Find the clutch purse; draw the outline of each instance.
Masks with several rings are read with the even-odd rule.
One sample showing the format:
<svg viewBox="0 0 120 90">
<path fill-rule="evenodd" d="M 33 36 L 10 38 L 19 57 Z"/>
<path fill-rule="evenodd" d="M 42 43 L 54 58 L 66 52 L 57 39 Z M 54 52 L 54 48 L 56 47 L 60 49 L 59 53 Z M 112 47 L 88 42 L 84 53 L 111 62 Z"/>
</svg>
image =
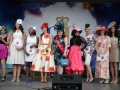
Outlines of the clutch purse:
<svg viewBox="0 0 120 90">
<path fill-rule="evenodd" d="M 69 64 L 69 60 L 67 58 L 63 57 L 59 60 L 58 61 L 59 65 L 63 67 L 70 65 Z"/>
<path fill-rule="evenodd" d="M 48 50 L 45 51 L 40 53 L 44 54 L 42 55 L 47 55 L 48 54 Z"/>
</svg>

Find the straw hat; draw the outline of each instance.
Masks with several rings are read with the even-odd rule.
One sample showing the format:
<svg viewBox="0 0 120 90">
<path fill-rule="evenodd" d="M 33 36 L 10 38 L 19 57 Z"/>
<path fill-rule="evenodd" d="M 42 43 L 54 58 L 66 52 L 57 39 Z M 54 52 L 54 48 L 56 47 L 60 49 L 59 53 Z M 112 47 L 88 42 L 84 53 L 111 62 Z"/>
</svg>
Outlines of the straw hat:
<svg viewBox="0 0 120 90">
<path fill-rule="evenodd" d="M 112 28 L 115 24 L 116 26 L 116 22 L 114 21 L 110 23 L 107 28 L 109 29 Z"/>
</svg>

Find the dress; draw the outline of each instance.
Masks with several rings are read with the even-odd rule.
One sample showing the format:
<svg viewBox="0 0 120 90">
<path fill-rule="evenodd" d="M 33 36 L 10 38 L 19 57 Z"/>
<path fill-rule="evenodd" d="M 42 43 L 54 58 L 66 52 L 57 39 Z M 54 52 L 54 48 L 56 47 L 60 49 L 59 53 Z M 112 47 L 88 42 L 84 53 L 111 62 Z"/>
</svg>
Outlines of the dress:
<svg viewBox="0 0 120 90">
<path fill-rule="evenodd" d="M 21 44 L 21 48 L 23 45 L 23 41 L 24 43 L 22 32 L 20 30 L 13 33 L 13 39 L 12 43 L 10 47 L 10 55 L 9 57 L 8 55 L 7 64 L 25 64 L 24 57 L 24 50 L 23 49 L 20 51 L 18 51 L 16 46 L 15 43 L 16 40 L 19 39 Z"/>
<path fill-rule="evenodd" d="M 48 49 L 46 50 L 48 50 L 48 54 L 47 55 L 43 55 L 41 52 L 41 50 L 46 48 L 48 45 L 50 40 L 51 34 L 46 34 L 48 35 L 42 35 L 41 43 L 36 53 L 36 55 L 32 63 L 32 65 L 31 70 L 35 71 L 46 72 L 55 72 L 56 70 L 55 71 L 55 66 L 54 62 L 53 53 L 50 46 Z"/>
<path fill-rule="evenodd" d="M 73 74 L 74 71 L 77 71 L 79 73 L 77 74 L 82 74 L 84 70 L 84 67 L 82 61 L 82 52 L 84 49 L 85 49 L 87 45 L 87 42 L 83 37 L 79 36 L 73 36 L 75 37 L 71 38 L 70 43 L 70 49 L 68 53 L 68 59 L 70 62 L 69 66 L 65 67 L 66 73 L 69 74 Z M 85 44 L 83 48 L 80 49 L 82 50 L 81 52 L 79 49 L 82 43 L 84 43 Z"/>
<path fill-rule="evenodd" d="M 91 34 L 89 35 L 88 35 L 84 37 L 88 44 L 87 46 L 89 47 L 93 47 L 94 45 L 93 46 L 94 40 L 91 38 L 95 35 Z M 92 56 L 92 51 L 91 50 L 88 52 L 86 52 L 85 61 L 85 65 L 90 65 L 91 60 Z"/>
<path fill-rule="evenodd" d="M 8 57 L 8 49 L 6 44 L 0 40 L 0 60 L 5 59 Z M 7 36 L 4 38 L 3 38 L 7 43 Z"/>
<path fill-rule="evenodd" d="M 62 59 L 60 58 L 64 56 L 63 55 L 65 47 L 64 38 L 61 37 L 60 39 L 58 36 L 55 36 L 54 39 L 54 55 L 55 65 L 59 65 L 58 64 L 57 60 Z"/>
<path fill-rule="evenodd" d="M 96 67 L 95 74 L 96 78 L 100 78 L 109 79 L 109 49 L 106 53 L 106 58 L 107 56 L 106 60 L 102 61 L 98 61 L 98 58 L 96 61 Z M 111 47 L 111 41 L 109 36 L 105 36 L 104 38 L 100 37 L 98 37 L 99 44 L 98 47 L 98 52 L 101 54 L 103 54 L 105 51 L 108 45 L 108 47 Z"/>
<path fill-rule="evenodd" d="M 32 45 L 37 43 L 37 38 L 36 40 L 37 37 L 36 36 L 32 37 L 28 36 L 26 42 L 26 49 L 30 47 Z M 36 54 L 37 48 L 33 47 L 34 51 L 33 53 L 28 56 L 25 54 L 25 62 L 32 62 L 34 59 Z"/>
<path fill-rule="evenodd" d="M 110 55 L 109 59 L 110 57 L 110 62 L 119 62 L 119 51 L 118 42 L 118 38 L 114 37 L 111 37 L 111 45 L 109 55 L 110 53 L 109 57 Z"/>
</svg>

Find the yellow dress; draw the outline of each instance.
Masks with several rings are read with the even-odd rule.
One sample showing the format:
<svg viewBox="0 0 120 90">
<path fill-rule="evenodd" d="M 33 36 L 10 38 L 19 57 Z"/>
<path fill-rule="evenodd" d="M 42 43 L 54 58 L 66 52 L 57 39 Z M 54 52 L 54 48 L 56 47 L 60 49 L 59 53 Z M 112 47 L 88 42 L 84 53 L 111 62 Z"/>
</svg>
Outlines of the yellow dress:
<svg viewBox="0 0 120 90">
<path fill-rule="evenodd" d="M 48 35 L 43 35 L 41 40 L 41 44 L 38 49 L 36 53 L 36 55 L 32 63 L 31 70 L 35 71 L 46 72 L 55 72 L 56 70 L 55 69 L 55 65 L 53 55 L 53 53 L 50 46 L 48 49 L 48 54 L 47 55 L 43 55 L 41 52 L 41 50 L 46 48 L 48 45 L 50 40 L 51 34 L 46 34 Z"/>
</svg>

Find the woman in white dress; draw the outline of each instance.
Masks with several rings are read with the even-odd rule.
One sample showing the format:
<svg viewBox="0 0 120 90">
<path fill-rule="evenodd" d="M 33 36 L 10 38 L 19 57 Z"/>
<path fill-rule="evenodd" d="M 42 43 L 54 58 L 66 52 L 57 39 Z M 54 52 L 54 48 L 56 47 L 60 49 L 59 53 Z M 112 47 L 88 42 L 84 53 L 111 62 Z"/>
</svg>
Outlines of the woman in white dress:
<svg viewBox="0 0 120 90">
<path fill-rule="evenodd" d="M 88 82 L 92 82 L 94 80 L 91 69 L 90 64 L 92 55 L 92 51 L 95 49 L 94 42 L 94 41 L 97 42 L 97 41 L 96 37 L 92 34 L 90 34 L 90 29 L 91 31 L 90 24 L 86 24 L 85 27 L 86 36 L 84 37 L 88 44 L 87 48 L 84 50 L 85 54 L 84 52 L 85 56 L 85 62 L 86 68 L 87 78 L 85 82 L 87 83 Z"/>
<path fill-rule="evenodd" d="M 20 77 L 19 79 L 20 75 L 21 69 L 21 64 L 25 64 L 24 57 L 24 49 L 23 51 L 24 44 L 24 40 L 26 36 L 26 35 L 23 29 L 22 24 L 22 20 L 20 19 L 18 19 L 15 25 L 15 27 L 10 37 L 10 41 L 9 48 L 8 52 L 9 54 L 7 61 L 7 64 L 13 64 L 13 80 L 12 78 L 11 82 L 20 82 Z"/>
<path fill-rule="evenodd" d="M 39 38 L 36 36 L 36 27 L 32 27 L 30 28 L 29 29 L 29 35 L 26 37 L 25 42 L 26 47 L 25 48 L 25 55 L 26 69 L 26 75 L 27 79 L 26 77 L 26 82 L 32 82 L 32 72 L 30 72 L 30 68 L 33 60 L 34 60 L 36 53 L 36 52 L 38 45 Z"/>
</svg>

